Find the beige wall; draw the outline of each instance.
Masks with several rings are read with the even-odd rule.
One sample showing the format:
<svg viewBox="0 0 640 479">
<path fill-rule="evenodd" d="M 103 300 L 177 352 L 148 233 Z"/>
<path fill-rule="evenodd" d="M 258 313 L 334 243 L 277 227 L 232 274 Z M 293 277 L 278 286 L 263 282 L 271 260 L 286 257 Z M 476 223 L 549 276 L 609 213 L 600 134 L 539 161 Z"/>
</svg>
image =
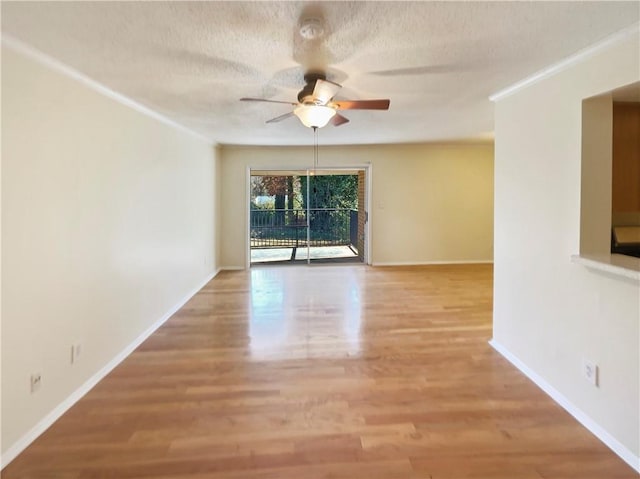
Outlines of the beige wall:
<svg viewBox="0 0 640 479">
<path fill-rule="evenodd" d="M 636 280 L 593 271 L 571 261 L 571 255 L 579 252 L 580 238 L 582 103 L 585 99 L 637 81 L 640 77 L 638 37 L 636 33 L 581 62 L 498 101 L 495 110 L 495 183 L 494 340 L 566 399 L 575 411 L 582 412 L 632 464 L 640 455 L 640 286 Z M 600 388 L 594 387 L 582 377 L 582 358 L 596 362 L 600 368 Z M 598 211 L 610 216 L 609 203 Z"/>
<path fill-rule="evenodd" d="M 493 209 L 493 148 L 492 144 L 470 145 L 392 145 L 337 147 L 319 147 L 319 164 L 323 167 L 370 166 L 371 180 L 371 263 L 376 264 L 413 264 L 438 262 L 492 261 Z M 246 188 L 247 168 L 306 168 L 312 164 L 313 153 L 311 147 L 244 147 L 224 146 L 222 150 L 222 245 L 221 260 L 223 267 L 246 267 L 248 194 Z M 309 132 L 310 143 L 313 135 Z"/>
<path fill-rule="evenodd" d="M 214 216 L 218 162 L 213 147 L 203 140 L 144 115 L 105 96 L 14 51 L 2 48 L 2 455 L 25 438 L 29 431 L 150 327 L 160 320 L 217 269 Z M 43 384 L 38 392 L 30 395 L 30 374 L 40 371 Z M 78 363 L 70 365 L 71 344 L 82 342 L 82 355 Z"/>
<path fill-rule="evenodd" d="M 610 93 L 586 99 L 582 103 L 581 142 L 581 187 L 580 200 L 581 205 L 580 222 L 580 247 L 579 252 L 584 255 L 589 254 L 608 254 L 611 249 L 611 229 L 612 165 L 612 98 Z"/>
</svg>

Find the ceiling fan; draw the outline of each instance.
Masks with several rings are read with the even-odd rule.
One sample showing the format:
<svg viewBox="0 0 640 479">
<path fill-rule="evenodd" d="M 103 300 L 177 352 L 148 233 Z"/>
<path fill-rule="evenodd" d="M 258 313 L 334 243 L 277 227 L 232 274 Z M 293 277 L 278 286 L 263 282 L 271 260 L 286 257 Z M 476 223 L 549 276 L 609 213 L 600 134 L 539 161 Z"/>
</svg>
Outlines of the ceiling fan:
<svg viewBox="0 0 640 479">
<path fill-rule="evenodd" d="M 333 126 L 339 126 L 350 121 L 337 111 L 341 110 L 351 110 L 355 109 L 366 110 L 389 110 L 390 99 L 354 100 L 333 100 L 342 87 L 338 84 L 327 80 L 325 73 L 312 71 L 303 76 L 306 84 L 298 94 L 298 103 L 255 98 L 241 98 L 240 101 L 266 102 L 288 104 L 294 106 L 293 111 L 269 120 L 265 123 L 272 123 L 279 122 L 293 116 L 297 116 L 304 125 L 310 128 L 320 128 L 326 126 L 330 121 Z"/>
</svg>

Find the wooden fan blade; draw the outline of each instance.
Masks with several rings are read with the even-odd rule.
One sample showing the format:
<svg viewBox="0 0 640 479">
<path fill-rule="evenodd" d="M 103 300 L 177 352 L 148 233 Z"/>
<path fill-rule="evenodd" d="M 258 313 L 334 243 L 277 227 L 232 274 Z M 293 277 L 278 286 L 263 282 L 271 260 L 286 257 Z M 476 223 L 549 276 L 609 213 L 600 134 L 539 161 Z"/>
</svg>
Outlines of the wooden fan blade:
<svg viewBox="0 0 640 479">
<path fill-rule="evenodd" d="M 239 99 L 242 101 L 263 102 L 275 103 L 293 105 L 293 106 L 297 105 L 297 103 L 282 101 L 278 101 L 265 99 L 255 98 L 248 98 L 244 97 Z"/>
<path fill-rule="evenodd" d="M 337 113 L 333 116 L 330 121 L 333 126 L 339 126 L 350 121 L 349 119 Z"/>
<path fill-rule="evenodd" d="M 376 99 L 374 100 L 342 100 L 334 102 L 334 106 L 336 106 L 338 110 L 350 110 L 355 109 L 378 110 L 389 110 L 390 100 L 388 99 Z"/>
<path fill-rule="evenodd" d="M 318 79 L 315 84 L 312 96 L 316 102 L 318 102 L 323 105 L 326 105 L 339 91 L 342 88 L 341 85 L 325 80 Z"/>
<path fill-rule="evenodd" d="M 266 123 L 274 123 L 279 122 L 288 118 L 295 115 L 294 114 L 293 112 L 289 112 L 289 113 L 284 114 L 266 121 Z"/>
</svg>

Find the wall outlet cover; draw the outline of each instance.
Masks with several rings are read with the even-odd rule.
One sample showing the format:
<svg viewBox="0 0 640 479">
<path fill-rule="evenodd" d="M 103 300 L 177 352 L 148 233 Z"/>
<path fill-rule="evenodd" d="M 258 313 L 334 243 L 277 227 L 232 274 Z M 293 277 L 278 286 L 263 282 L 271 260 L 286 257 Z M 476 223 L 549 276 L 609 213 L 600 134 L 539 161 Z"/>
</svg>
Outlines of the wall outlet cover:
<svg viewBox="0 0 640 479">
<path fill-rule="evenodd" d="M 594 362 L 587 359 L 583 359 L 582 366 L 582 370 L 584 378 L 588 381 L 594 386 L 598 387 L 599 381 L 599 370 L 598 366 Z"/>
</svg>

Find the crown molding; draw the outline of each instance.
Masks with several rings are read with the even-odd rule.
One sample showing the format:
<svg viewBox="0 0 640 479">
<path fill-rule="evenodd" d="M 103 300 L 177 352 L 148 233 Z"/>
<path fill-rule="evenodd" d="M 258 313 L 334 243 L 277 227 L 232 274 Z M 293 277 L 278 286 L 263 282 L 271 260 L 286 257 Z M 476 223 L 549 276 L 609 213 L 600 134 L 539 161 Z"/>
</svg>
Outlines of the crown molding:
<svg viewBox="0 0 640 479">
<path fill-rule="evenodd" d="M 489 96 L 489 100 L 493 102 L 499 101 L 540 81 L 555 75 L 564 70 L 573 66 L 614 45 L 625 41 L 640 31 L 640 21 L 630 26 L 613 34 L 598 42 L 544 69 L 539 71 L 524 79 L 516 83 Z"/>
<path fill-rule="evenodd" d="M 47 67 L 54 71 L 74 80 L 95 91 L 117 102 L 164 124 L 191 135 L 209 144 L 213 145 L 217 144 L 214 140 L 194 131 L 135 101 L 113 90 L 71 67 L 10 35 L 3 32 L 1 36 L 2 45 L 13 51 L 20 53 L 42 65 Z"/>
</svg>

